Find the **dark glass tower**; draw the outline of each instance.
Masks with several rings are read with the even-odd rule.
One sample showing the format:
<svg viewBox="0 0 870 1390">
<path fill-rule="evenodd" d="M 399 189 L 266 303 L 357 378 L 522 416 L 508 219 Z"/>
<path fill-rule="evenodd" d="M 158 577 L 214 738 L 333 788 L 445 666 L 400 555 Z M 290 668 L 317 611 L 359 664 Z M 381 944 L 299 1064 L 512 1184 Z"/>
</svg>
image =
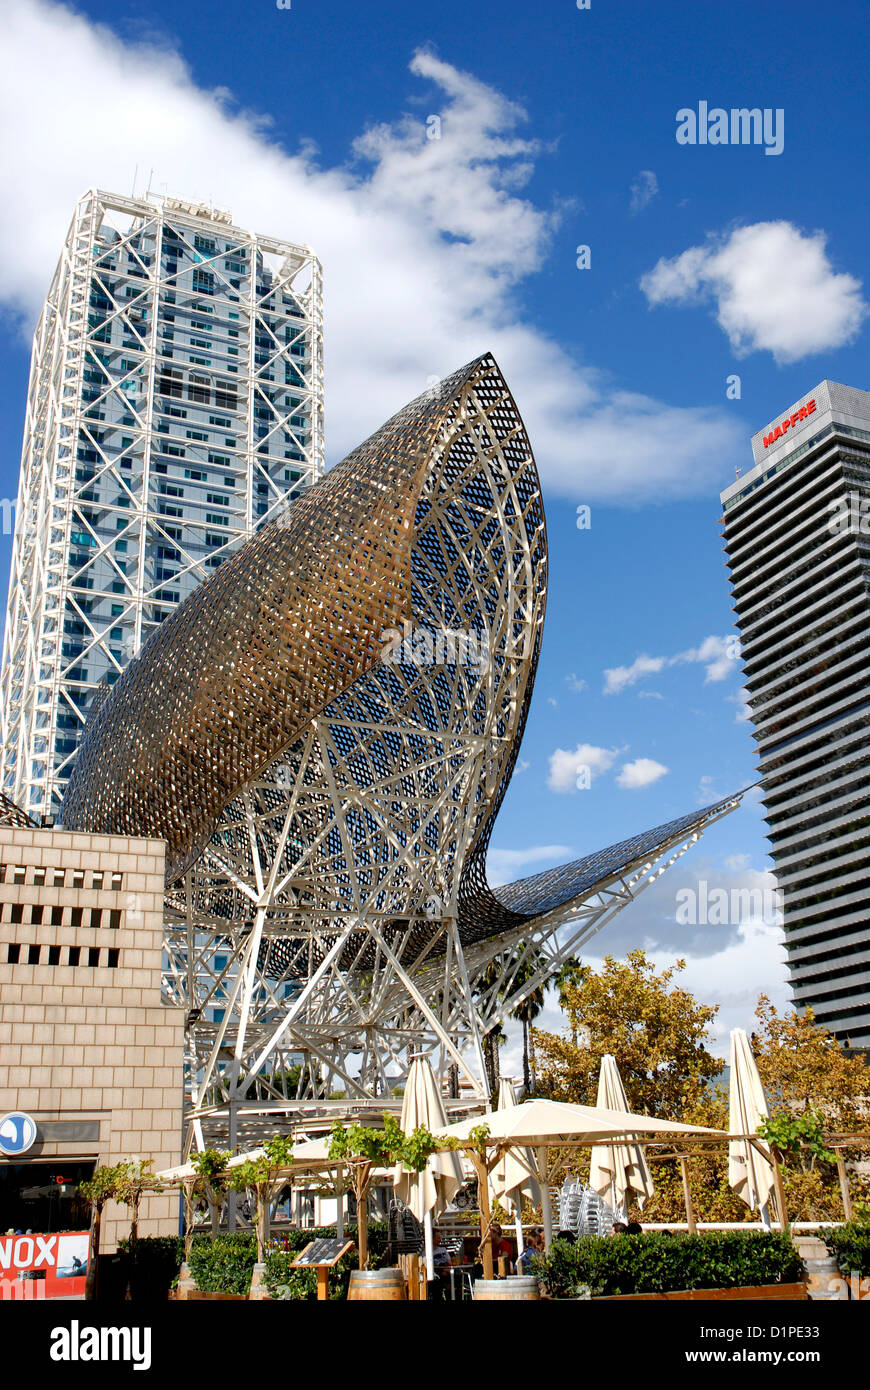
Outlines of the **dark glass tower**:
<svg viewBox="0 0 870 1390">
<path fill-rule="evenodd" d="M 870 674 L 867 663 L 870 628 L 870 393 L 825 380 L 752 439 L 754 467 L 722 493 L 724 533 L 762 783 L 775 875 L 782 894 L 788 963 L 796 1007 L 811 1006 L 818 1021 L 854 1047 L 870 1047 Z"/>
</svg>

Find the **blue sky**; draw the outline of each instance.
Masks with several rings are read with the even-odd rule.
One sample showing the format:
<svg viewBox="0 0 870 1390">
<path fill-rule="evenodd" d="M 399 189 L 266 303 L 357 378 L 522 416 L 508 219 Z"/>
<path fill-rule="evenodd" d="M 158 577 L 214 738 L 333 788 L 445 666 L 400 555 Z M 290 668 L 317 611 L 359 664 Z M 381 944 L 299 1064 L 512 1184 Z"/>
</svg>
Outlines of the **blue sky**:
<svg viewBox="0 0 870 1390">
<path fill-rule="evenodd" d="M 733 627 L 720 539 L 718 491 L 750 464 L 749 436 L 825 376 L 866 387 L 865 273 L 868 204 L 854 155 L 866 145 L 867 113 L 861 82 L 841 80 L 847 55 L 867 51 L 870 11 L 857 3 L 756 5 L 593 0 L 587 12 L 571 1 L 360 5 L 343 0 L 246 1 L 52 4 L 7 0 L 1 61 L 5 206 L 0 219 L 0 494 L 15 497 L 31 331 L 77 195 L 88 186 L 155 191 L 212 200 L 243 224 L 312 244 L 323 259 L 326 291 L 326 421 L 330 463 L 428 383 L 485 349 L 496 352 L 527 422 L 544 484 L 551 554 L 551 584 L 544 652 L 520 767 L 494 835 L 493 871 L 508 879 L 614 841 L 754 781 L 753 744 L 741 709 L 739 665 L 725 651 Z M 748 1024 L 759 988 L 787 998 L 776 928 L 757 921 L 691 930 L 675 925 L 675 892 L 697 881 L 762 886 L 768 860 L 758 800 L 753 795 L 595 944 L 599 953 L 645 943 L 661 961 L 686 953 L 690 987 L 721 1006 L 721 1029 Z M 761 145 L 678 145 L 675 113 L 699 104 L 784 111 L 784 151 L 769 156 Z M 589 759 L 599 770 L 588 790 L 576 790 L 571 767 Z M 726 399 L 726 378 L 740 374 L 741 398 Z M 576 268 L 578 245 L 591 247 L 591 269 Z M 591 506 L 591 528 L 576 527 L 579 504 Z M 0 537 L 0 569 L 8 573 L 9 537 Z"/>
</svg>

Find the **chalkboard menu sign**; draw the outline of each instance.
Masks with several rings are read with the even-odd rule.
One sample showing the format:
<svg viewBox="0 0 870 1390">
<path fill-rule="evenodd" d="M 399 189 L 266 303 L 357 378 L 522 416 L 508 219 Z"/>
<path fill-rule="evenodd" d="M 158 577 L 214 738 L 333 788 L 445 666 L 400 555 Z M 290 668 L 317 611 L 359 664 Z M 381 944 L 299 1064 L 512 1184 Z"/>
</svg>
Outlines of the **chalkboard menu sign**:
<svg viewBox="0 0 870 1390">
<path fill-rule="evenodd" d="M 345 1253 L 354 1248 L 354 1242 L 343 1237 L 337 1238 L 319 1238 L 309 1243 L 296 1257 L 292 1262 L 293 1267 L 330 1266 L 337 1263 Z"/>
</svg>

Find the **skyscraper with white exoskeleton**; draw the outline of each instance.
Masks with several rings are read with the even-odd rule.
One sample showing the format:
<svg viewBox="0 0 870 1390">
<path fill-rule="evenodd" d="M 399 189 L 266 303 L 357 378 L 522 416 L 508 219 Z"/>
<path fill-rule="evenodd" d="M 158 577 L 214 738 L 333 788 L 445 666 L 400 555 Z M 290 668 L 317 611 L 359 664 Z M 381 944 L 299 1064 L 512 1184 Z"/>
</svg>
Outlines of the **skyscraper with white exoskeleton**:
<svg viewBox="0 0 870 1390">
<path fill-rule="evenodd" d="M 127 662 L 168 614 L 247 537 L 320 477 L 323 467 L 322 291 L 320 264 L 310 248 L 237 228 L 227 213 L 172 198 L 138 199 L 91 190 L 80 199 L 35 334 L 26 415 L 0 690 L 0 789 L 34 816 L 56 816 L 83 728 Z"/>
</svg>

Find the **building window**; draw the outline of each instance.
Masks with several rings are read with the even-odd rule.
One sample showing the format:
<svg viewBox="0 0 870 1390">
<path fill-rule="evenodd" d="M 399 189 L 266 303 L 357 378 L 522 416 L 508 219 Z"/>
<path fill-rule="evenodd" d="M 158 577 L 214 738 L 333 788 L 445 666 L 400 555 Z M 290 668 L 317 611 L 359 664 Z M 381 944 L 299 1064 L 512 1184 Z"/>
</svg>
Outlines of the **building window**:
<svg viewBox="0 0 870 1390">
<path fill-rule="evenodd" d="M 193 276 L 193 291 L 210 295 L 214 293 L 214 277 L 211 272 L 200 269 L 194 269 Z"/>
<path fill-rule="evenodd" d="M 206 404 L 210 404 L 210 382 L 208 378 L 198 374 L 191 373 L 189 377 L 188 390 L 188 396 L 191 401 Z M 216 404 L 222 403 L 216 400 Z"/>
<path fill-rule="evenodd" d="M 108 968 L 113 969 L 118 968 L 119 952 L 118 948 L 109 948 L 107 954 L 107 964 Z"/>
<path fill-rule="evenodd" d="M 68 948 L 68 963 L 70 966 L 77 967 L 80 962 L 80 958 L 81 948 L 77 946 L 72 946 Z"/>
<path fill-rule="evenodd" d="M 7 964 L 18 964 L 20 957 L 20 943 L 9 943 L 7 951 Z"/>
<path fill-rule="evenodd" d="M 165 396 L 179 398 L 183 395 L 182 376 L 181 371 L 167 368 L 163 370 L 158 382 L 158 391 Z"/>
<path fill-rule="evenodd" d="M 58 966 L 60 963 L 60 947 L 56 945 L 49 947 L 48 956 L 48 962 L 49 966 Z"/>
<path fill-rule="evenodd" d="M 63 925 L 63 908 L 59 905 L 54 905 L 51 909 L 51 926 L 59 926 Z"/>
<path fill-rule="evenodd" d="M 28 948 L 28 965 L 38 965 L 40 960 L 41 946 L 32 943 Z"/>
<path fill-rule="evenodd" d="M 121 922 L 121 911 L 113 908 L 109 913 L 109 929 L 119 929 Z"/>
<path fill-rule="evenodd" d="M 93 968 L 99 966 L 100 949 L 92 947 L 88 949 L 88 966 Z"/>
</svg>

